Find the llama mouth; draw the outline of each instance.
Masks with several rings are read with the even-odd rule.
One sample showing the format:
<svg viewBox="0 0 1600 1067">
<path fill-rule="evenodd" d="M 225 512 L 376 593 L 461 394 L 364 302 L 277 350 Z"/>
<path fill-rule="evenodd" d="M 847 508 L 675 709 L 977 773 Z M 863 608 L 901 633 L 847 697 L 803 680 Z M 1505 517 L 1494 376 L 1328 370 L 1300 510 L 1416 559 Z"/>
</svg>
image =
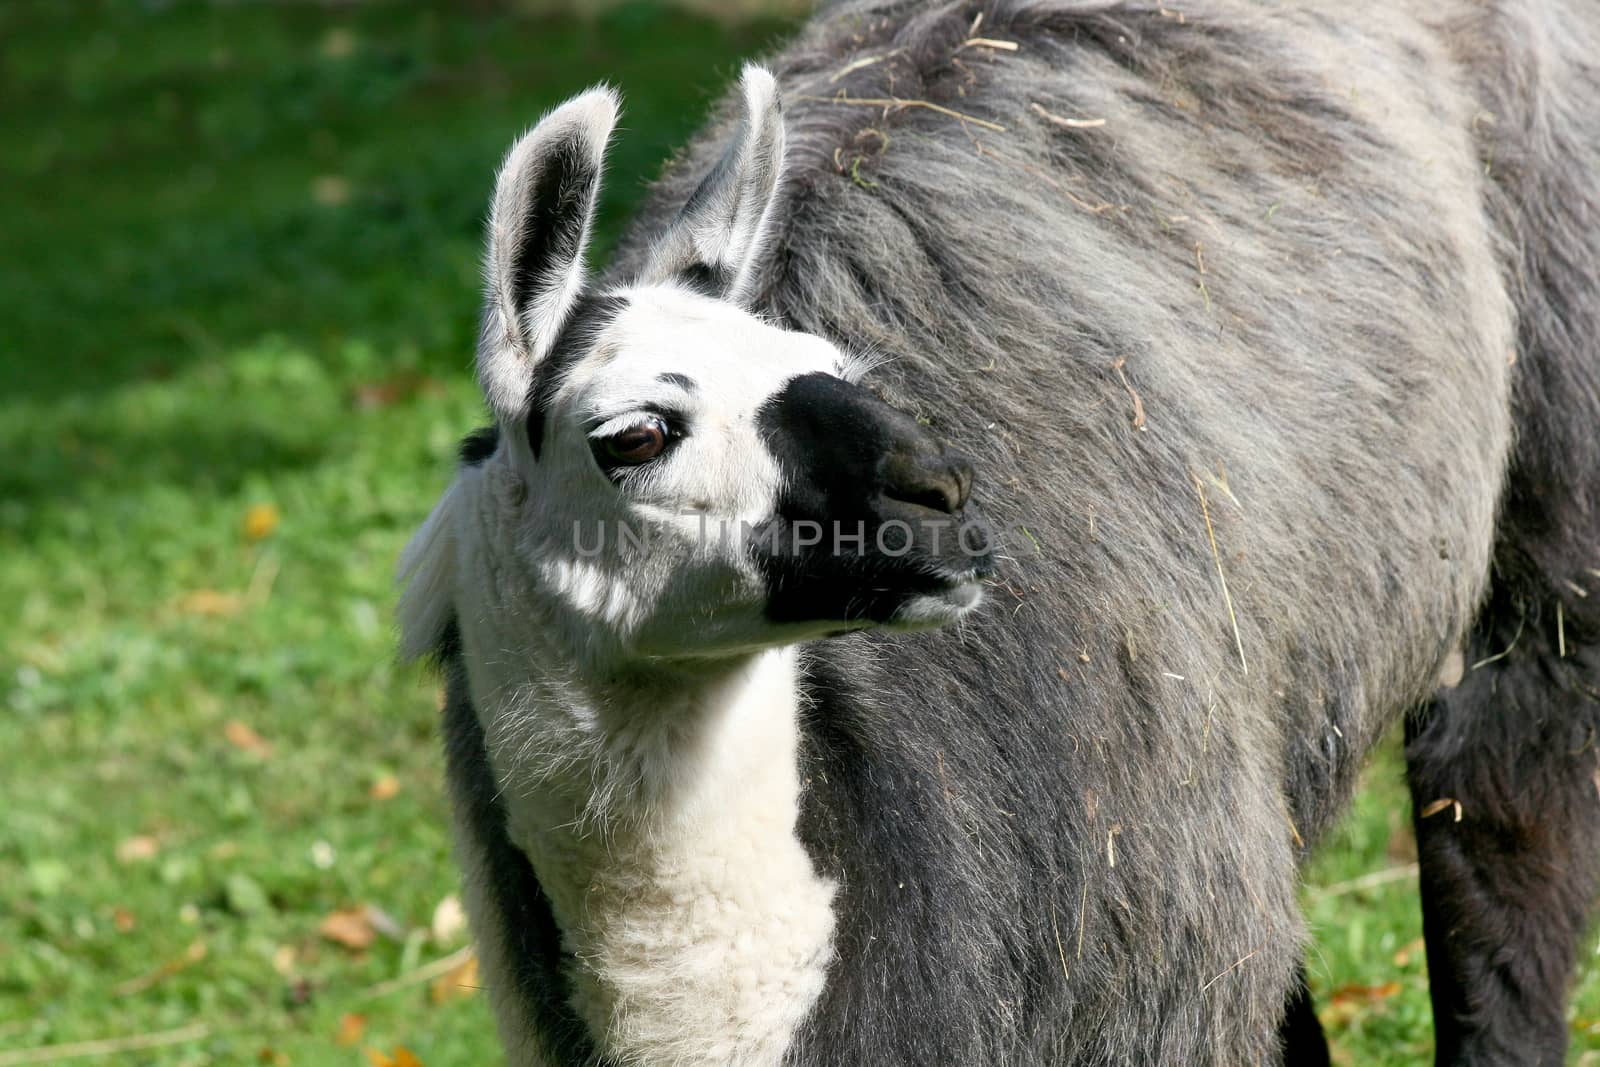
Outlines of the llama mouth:
<svg viewBox="0 0 1600 1067">
<path fill-rule="evenodd" d="M 909 598 L 898 607 L 887 624 L 891 628 L 899 630 L 921 630 L 939 627 L 955 621 L 975 610 L 983 600 L 983 585 L 981 576 L 976 570 L 947 578 L 943 587 L 937 590 L 919 593 Z"/>
</svg>

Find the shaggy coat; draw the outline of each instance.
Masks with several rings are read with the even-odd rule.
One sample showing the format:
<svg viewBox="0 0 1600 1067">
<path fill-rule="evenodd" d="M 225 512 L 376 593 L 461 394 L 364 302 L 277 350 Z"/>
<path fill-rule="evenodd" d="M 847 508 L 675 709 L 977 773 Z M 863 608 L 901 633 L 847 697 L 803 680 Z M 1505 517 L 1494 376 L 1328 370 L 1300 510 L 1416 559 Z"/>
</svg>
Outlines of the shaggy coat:
<svg viewBox="0 0 1600 1067">
<path fill-rule="evenodd" d="M 867 1 L 829 4 L 770 63 L 784 94 L 789 160 L 763 259 L 742 283 L 773 321 L 879 357 L 871 385 L 973 461 L 977 500 L 1004 543 L 986 605 L 960 625 L 924 635 L 865 631 L 801 649 L 799 836 L 817 873 L 836 887 L 827 980 L 782 1060 L 803 1065 L 1266 1064 L 1316 1024 L 1299 992 L 1306 931 L 1295 900 L 1301 865 L 1342 812 L 1373 744 L 1405 714 L 1416 806 L 1449 797 L 1462 815 L 1417 820 L 1441 1063 L 1561 1062 L 1564 999 L 1600 856 L 1600 209 L 1600 13 L 1562 0 L 1273 4 L 1204 0 L 1174 8 L 1106 0 Z M 530 1063 L 588 1064 L 602 1044 L 571 1003 L 561 932 L 530 865 L 511 841 L 455 637 L 445 639 L 450 775 L 481 893 L 479 931 L 491 930 Z M 654 240 L 728 143 L 732 110 L 668 169 L 609 270 L 614 282 L 638 276 Z"/>
</svg>

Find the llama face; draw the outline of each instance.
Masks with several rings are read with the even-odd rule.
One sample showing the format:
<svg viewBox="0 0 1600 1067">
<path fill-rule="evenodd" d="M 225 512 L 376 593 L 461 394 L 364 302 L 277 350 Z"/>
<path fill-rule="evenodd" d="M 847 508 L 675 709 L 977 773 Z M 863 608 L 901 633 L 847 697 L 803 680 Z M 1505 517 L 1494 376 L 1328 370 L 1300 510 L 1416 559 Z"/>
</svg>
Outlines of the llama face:
<svg viewBox="0 0 1600 1067">
<path fill-rule="evenodd" d="M 482 496 L 498 534 L 496 571 L 528 575 L 526 594 L 590 653 L 676 657 L 725 655 L 870 625 L 921 627 L 949 622 L 974 606 L 991 562 L 986 531 L 965 513 L 972 472 L 911 418 L 877 399 L 857 381 L 864 366 L 819 337 L 781 329 L 745 308 L 749 279 L 781 173 L 783 129 L 772 77 L 752 67 L 744 76 L 746 114 L 727 154 L 665 234 L 637 283 L 601 293 L 588 288 L 580 266 L 617 101 L 608 90 L 594 90 L 554 111 L 513 149 L 497 183 L 488 260 L 489 303 L 479 357 L 480 377 L 500 427 L 500 444 L 482 472 L 498 490 Z"/>
</svg>

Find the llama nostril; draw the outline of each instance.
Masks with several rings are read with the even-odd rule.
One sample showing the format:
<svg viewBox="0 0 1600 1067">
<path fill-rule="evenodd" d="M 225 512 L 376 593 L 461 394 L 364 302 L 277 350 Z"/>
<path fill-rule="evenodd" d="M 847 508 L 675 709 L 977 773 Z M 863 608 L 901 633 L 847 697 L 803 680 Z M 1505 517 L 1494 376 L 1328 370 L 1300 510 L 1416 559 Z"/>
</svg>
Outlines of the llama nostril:
<svg viewBox="0 0 1600 1067">
<path fill-rule="evenodd" d="M 932 460 L 899 453 L 885 464 L 883 494 L 890 499 L 951 514 L 961 511 L 969 497 L 972 479 L 971 465 L 962 459 L 942 456 Z"/>
</svg>

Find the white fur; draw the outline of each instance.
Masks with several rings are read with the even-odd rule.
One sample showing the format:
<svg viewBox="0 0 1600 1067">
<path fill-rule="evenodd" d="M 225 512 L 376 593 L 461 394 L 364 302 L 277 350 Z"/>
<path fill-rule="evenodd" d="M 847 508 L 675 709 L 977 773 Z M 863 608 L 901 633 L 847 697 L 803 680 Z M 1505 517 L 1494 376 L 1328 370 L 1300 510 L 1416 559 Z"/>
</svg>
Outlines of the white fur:
<svg viewBox="0 0 1600 1067">
<path fill-rule="evenodd" d="M 766 241 L 772 211 L 783 176 L 786 137 L 778 86 L 770 71 L 748 64 L 740 77 L 743 113 L 739 137 L 730 147 L 722 166 L 708 178 L 693 202 L 655 245 L 643 277 L 652 281 L 665 281 L 696 263 L 719 268 L 730 281 L 724 299 L 741 304 L 751 295 L 754 267 Z"/>
<path fill-rule="evenodd" d="M 665 285 L 632 290 L 627 307 L 569 373 L 553 404 L 540 461 L 511 446 L 461 473 L 403 556 L 402 645 L 413 656 L 429 650 L 452 615 L 458 619 L 471 688 L 506 804 L 514 843 L 530 857 L 575 957 L 573 1004 L 607 1053 L 626 1063 L 775 1064 L 822 988 L 830 949 L 833 886 L 815 873 L 794 831 L 799 800 L 794 642 L 814 635 L 803 627 L 776 627 L 761 618 L 764 590 L 737 536 L 703 536 L 772 515 L 781 475 L 757 434 L 757 410 L 797 373 L 837 373 L 850 365 L 842 353 L 815 337 L 780 330 L 731 305 Z M 646 479 L 619 489 L 597 469 L 585 438 L 594 420 L 618 420 L 660 401 L 663 389 L 695 429 Z M 645 550 L 580 555 L 571 524 L 603 519 L 648 533 Z M 496 1001 L 513 1062 L 533 1063 L 537 1047 L 513 997 Z M 491 986 L 506 962 L 492 946 L 483 957 Z M 668 367 L 693 377 L 690 391 L 657 379 Z M 480 923 L 479 937 L 498 946 L 499 934 Z"/>
<path fill-rule="evenodd" d="M 615 91 L 603 85 L 578 96 L 551 111 L 511 148 L 498 174 L 492 203 L 486 264 L 487 320 L 479 356 L 479 376 L 492 410 L 508 425 L 527 415 L 527 398 L 534 367 L 547 356 L 585 280 L 584 256 L 598 183 L 592 195 L 576 254 L 557 266 L 550 276 L 538 279 L 536 292 L 522 306 L 512 286 L 515 253 L 520 242 L 528 196 L 556 145 L 574 141 L 587 153 L 598 174 L 621 104 Z"/>
<path fill-rule="evenodd" d="M 483 469 L 465 470 L 407 555 L 416 575 L 453 575 L 450 602 L 477 607 L 458 616 L 470 684 L 506 805 L 512 841 L 528 855 L 553 906 L 567 948 L 575 954 L 573 1004 L 607 1054 L 626 1064 L 775 1064 L 822 988 L 830 952 L 833 886 L 816 874 L 794 831 L 799 801 L 795 659 L 792 646 L 744 655 L 691 669 L 639 667 L 608 678 L 578 668 L 557 619 L 566 612 L 588 612 L 607 577 L 584 575 L 551 585 L 549 568 L 527 568 L 514 530 L 536 519 L 538 502 L 499 491 L 507 472 L 498 456 Z M 538 1042 L 531 1040 L 514 998 L 497 998 L 514 1062 L 534 1063 Z M 503 965 L 497 932 L 480 927 L 491 986 Z M 409 598 L 405 626 L 428 629 L 439 610 Z M 454 548 L 450 564 L 419 557 Z"/>
<path fill-rule="evenodd" d="M 564 373 L 545 413 L 539 460 L 534 460 L 521 422 L 530 374 L 583 283 L 578 262 L 526 312 L 510 306 L 508 243 L 543 152 L 576 129 L 598 155 L 615 118 L 616 98 L 603 89 L 558 108 L 512 151 L 497 187 L 490 255 L 490 330 L 527 358 L 512 359 L 489 343 L 484 388 L 504 427 L 495 455 L 463 470 L 402 557 L 404 651 L 412 657 L 429 653 L 455 618 L 469 685 L 515 846 L 529 857 L 570 953 L 571 1003 L 606 1057 L 627 1064 L 777 1065 L 823 988 L 832 946 L 834 886 L 815 872 L 796 832 L 800 796 L 795 643 L 841 627 L 835 622 L 777 625 L 763 617 L 768 592 L 742 541 L 747 529 L 774 516 L 783 488 L 781 470 L 762 439 L 757 414 L 797 374 L 826 373 L 856 381 L 870 366 L 817 337 L 774 327 L 737 304 L 683 289 L 667 275 L 626 291 L 622 308 Z M 679 221 L 674 255 L 710 255 L 742 294 L 781 175 L 783 129 L 772 76 L 752 67 L 745 72 L 745 131 L 702 212 Z M 505 941 L 484 907 L 473 908 L 486 976 L 511 1062 L 532 1067 L 543 1045 L 509 981 Z M 589 442 L 664 411 L 687 430 L 668 452 L 612 482 L 595 461 Z M 910 604 L 897 624 L 913 629 L 955 619 L 976 601 L 974 587 Z M 462 833 L 470 902 L 482 900 L 482 858 Z M 597 527 L 613 536 L 601 552 L 588 551 Z M 687 375 L 693 384 L 660 380 L 667 370 Z"/>
</svg>

